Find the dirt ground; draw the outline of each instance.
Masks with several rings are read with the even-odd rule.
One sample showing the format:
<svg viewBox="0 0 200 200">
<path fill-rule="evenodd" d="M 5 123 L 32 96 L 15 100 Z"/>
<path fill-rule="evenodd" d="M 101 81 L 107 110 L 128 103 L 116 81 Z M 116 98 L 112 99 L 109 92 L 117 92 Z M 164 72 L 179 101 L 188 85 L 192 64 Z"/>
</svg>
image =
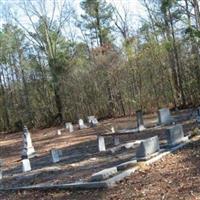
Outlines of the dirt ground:
<svg viewBox="0 0 200 200">
<path fill-rule="evenodd" d="M 122 118 L 118 119 L 112 119 L 102 122 L 100 126 L 95 129 L 90 128 L 83 130 L 78 130 L 73 133 L 64 132 L 60 137 L 56 133 L 57 128 L 53 128 L 35 131 L 31 131 L 33 143 L 39 157 L 31 159 L 33 171 L 26 174 L 21 174 L 20 150 L 22 143 L 22 133 L 11 134 L 4 136 L 0 136 L 0 144 L 1 156 L 4 161 L 4 172 L 5 176 L 3 183 L 5 187 L 24 185 L 28 185 L 40 183 L 48 183 L 52 184 L 59 183 L 66 183 L 83 180 L 87 179 L 91 174 L 107 167 L 113 166 L 124 161 L 128 160 L 133 157 L 135 149 L 118 152 L 114 154 L 102 154 L 98 152 L 96 139 L 98 134 L 105 131 L 105 127 L 109 127 L 112 124 L 119 124 L 126 127 L 134 119 L 130 118 Z M 106 190 L 80 191 L 74 192 L 70 191 L 26 192 L 28 191 L 5 194 L 7 193 L 0 194 L 0 199 L 79 199 L 127 199 L 200 199 L 200 167 L 200 141 L 188 145 L 183 149 L 173 154 L 166 157 L 148 168 L 144 167 L 122 182 L 112 189 Z M 150 137 L 157 134 L 161 140 L 164 139 L 164 130 L 168 127 L 160 127 L 158 128 L 149 128 L 142 132 L 124 136 L 120 136 L 120 141 L 125 142 L 133 141 Z M 184 124 L 184 131 L 186 135 L 195 127 L 194 121 L 188 119 L 191 113 L 188 111 L 182 111 L 174 115 L 178 123 Z M 51 148 L 58 148 L 63 150 L 64 159 L 56 165 L 51 163 L 49 152 Z M 155 115 L 145 116 L 145 124 L 151 126 L 155 126 Z M 107 147 L 113 147 L 111 138 L 107 138 Z M 136 125 L 133 122 L 133 127 Z"/>
</svg>

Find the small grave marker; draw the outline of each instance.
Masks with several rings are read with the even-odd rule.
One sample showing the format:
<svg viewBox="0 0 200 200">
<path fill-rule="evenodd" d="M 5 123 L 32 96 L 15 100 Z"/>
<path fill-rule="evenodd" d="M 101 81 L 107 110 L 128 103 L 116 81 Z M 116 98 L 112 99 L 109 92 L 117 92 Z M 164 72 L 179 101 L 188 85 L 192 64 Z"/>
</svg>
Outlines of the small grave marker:
<svg viewBox="0 0 200 200">
<path fill-rule="evenodd" d="M 168 146 L 173 146 L 177 145 L 182 142 L 184 141 L 184 135 L 183 128 L 181 124 L 178 124 L 173 127 L 167 129 L 166 132 L 167 142 Z"/>
<path fill-rule="evenodd" d="M 55 163 L 56 163 L 60 161 L 60 156 L 62 156 L 62 151 L 57 149 L 53 149 L 51 150 L 52 162 Z"/>
<path fill-rule="evenodd" d="M 142 141 L 141 142 L 138 148 L 137 147 L 136 154 L 137 160 L 146 160 L 153 154 L 157 152 L 159 152 L 160 148 L 158 136 L 154 136 L 154 137 L 149 138 Z"/>
<path fill-rule="evenodd" d="M 140 110 L 136 111 L 136 113 L 137 125 L 138 131 L 141 131 L 145 129 L 144 125 L 143 116 L 142 110 Z"/>
<path fill-rule="evenodd" d="M 158 120 L 159 124 L 170 124 L 171 123 L 173 119 L 170 113 L 170 110 L 167 108 L 163 108 L 159 110 L 158 111 Z"/>
<path fill-rule="evenodd" d="M 74 130 L 73 126 L 71 122 L 67 122 L 66 124 L 65 122 L 65 127 L 70 133 L 74 131 Z"/>
<path fill-rule="evenodd" d="M 88 116 L 88 122 L 92 127 L 97 125 L 98 124 L 98 120 L 97 119 L 95 116 Z"/>
<path fill-rule="evenodd" d="M 116 146 L 120 144 L 119 135 L 118 137 L 117 135 L 113 137 L 115 147 Z"/>
<path fill-rule="evenodd" d="M 27 157 L 26 159 L 23 159 L 22 162 L 22 171 L 25 172 L 31 171 L 31 166 L 30 161 Z"/>
<path fill-rule="evenodd" d="M 98 136 L 98 148 L 100 152 L 105 151 L 106 151 L 105 140 L 103 136 Z"/>
<path fill-rule="evenodd" d="M 79 128 L 82 129 L 87 128 L 87 127 L 84 123 L 83 119 L 79 119 Z"/>
</svg>

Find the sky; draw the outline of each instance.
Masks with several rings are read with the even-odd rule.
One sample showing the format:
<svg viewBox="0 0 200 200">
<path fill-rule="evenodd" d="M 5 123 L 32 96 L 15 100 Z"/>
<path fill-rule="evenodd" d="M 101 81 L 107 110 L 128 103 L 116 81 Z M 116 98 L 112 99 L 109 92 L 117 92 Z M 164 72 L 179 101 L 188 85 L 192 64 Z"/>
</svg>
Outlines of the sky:
<svg viewBox="0 0 200 200">
<path fill-rule="evenodd" d="M 130 25 L 132 29 L 137 29 L 140 25 L 141 17 L 145 17 L 145 10 L 143 6 L 140 4 L 141 0 L 105 0 L 109 3 L 110 3 L 116 7 L 122 16 L 124 11 L 129 12 L 130 19 Z M 10 8 L 13 10 L 18 19 L 24 26 L 29 27 L 31 28 L 29 19 L 24 14 L 17 6 L 19 4 L 23 2 L 23 0 L 0 0 L 0 13 L 4 12 L 5 8 L 5 7 Z M 74 8 L 78 16 L 83 12 L 80 6 L 80 4 L 81 0 L 68 0 L 68 1 Z M 48 13 L 52 13 L 52 0 L 46 0 Z M 64 0 L 56 0 L 60 8 Z M 81 34 L 80 33 L 79 30 L 74 27 L 68 27 L 71 28 L 76 29 L 77 35 Z M 5 21 L 1 15 L 1 26 Z M 34 3 L 38 0 L 28 0 Z M 56 13 L 58 13 L 58 10 L 56 10 Z M 35 19 L 33 18 L 33 20 L 37 20 Z"/>
</svg>

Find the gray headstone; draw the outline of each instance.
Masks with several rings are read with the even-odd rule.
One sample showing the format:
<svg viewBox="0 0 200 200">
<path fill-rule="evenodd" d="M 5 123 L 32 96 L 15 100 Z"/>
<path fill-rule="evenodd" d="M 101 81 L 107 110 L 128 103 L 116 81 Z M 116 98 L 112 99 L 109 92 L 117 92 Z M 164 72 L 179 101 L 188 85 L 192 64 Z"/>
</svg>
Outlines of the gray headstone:
<svg viewBox="0 0 200 200">
<path fill-rule="evenodd" d="M 137 112 L 136 110 L 136 115 L 137 125 L 138 131 L 141 131 L 145 129 L 144 125 L 143 116 L 142 110 L 138 110 Z"/>
<path fill-rule="evenodd" d="M 149 138 L 142 141 L 136 151 L 136 154 L 137 160 L 149 159 L 147 158 L 149 157 L 153 154 L 159 151 L 160 149 L 159 141 L 158 136 L 154 136 L 154 137 Z"/>
<path fill-rule="evenodd" d="M 71 122 L 67 122 L 66 124 L 65 122 L 65 127 L 70 133 L 74 131 L 74 130 L 73 126 Z"/>
<path fill-rule="evenodd" d="M 173 119 L 170 113 L 170 110 L 167 108 L 161 108 L 163 109 L 159 109 L 158 112 L 158 118 L 159 124 L 167 124 L 171 123 Z"/>
<path fill-rule="evenodd" d="M 88 123 L 92 126 L 96 126 L 98 123 L 98 121 L 96 117 L 94 116 L 88 116 Z"/>
<path fill-rule="evenodd" d="M 56 163 L 60 161 L 60 157 L 62 153 L 61 150 L 56 149 L 52 149 L 51 151 L 52 161 L 54 163 Z"/>
<path fill-rule="evenodd" d="M 29 131 L 28 130 L 26 126 L 25 126 L 23 130 L 23 147 L 22 154 L 22 158 L 30 158 L 34 156 L 35 152 L 35 150 L 32 144 L 31 136 Z"/>
<path fill-rule="evenodd" d="M 31 171 L 31 166 L 30 161 L 27 157 L 27 159 L 23 159 L 22 162 L 22 171 L 25 172 Z"/>
<path fill-rule="evenodd" d="M 115 147 L 116 146 L 120 144 L 119 135 L 118 137 L 117 135 L 113 137 Z"/>
<path fill-rule="evenodd" d="M 116 174 L 117 172 L 117 167 L 113 167 L 111 168 L 105 169 L 99 172 L 92 175 L 90 180 L 93 181 L 101 181 L 107 179 L 112 176 Z"/>
<path fill-rule="evenodd" d="M 83 119 L 79 119 L 79 128 L 82 129 L 87 128 L 87 127 L 84 123 Z"/>
<path fill-rule="evenodd" d="M 166 132 L 167 144 L 170 146 L 174 146 L 180 143 L 184 140 L 184 135 L 183 128 L 181 124 L 178 124 L 175 126 L 167 129 Z"/>
<path fill-rule="evenodd" d="M 100 152 L 105 151 L 106 151 L 105 140 L 103 136 L 98 136 L 98 148 Z"/>
</svg>

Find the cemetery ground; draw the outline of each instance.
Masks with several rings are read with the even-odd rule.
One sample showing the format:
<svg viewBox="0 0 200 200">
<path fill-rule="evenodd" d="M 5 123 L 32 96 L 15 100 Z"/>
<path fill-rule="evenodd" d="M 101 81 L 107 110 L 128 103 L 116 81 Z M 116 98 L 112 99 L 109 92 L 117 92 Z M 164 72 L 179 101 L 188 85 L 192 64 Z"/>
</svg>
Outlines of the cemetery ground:
<svg viewBox="0 0 200 200">
<path fill-rule="evenodd" d="M 113 124 L 119 128 L 131 127 L 135 127 L 133 117 L 127 117 L 125 118 L 111 119 L 101 122 L 97 127 L 74 131 L 73 133 L 63 131 L 61 135 L 57 135 L 57 128 L 51 128 L 40 130 L 30 130 L 33 144 L 37 153 L 37 157 L 30 159 L 32 170 L 31 172 L 22 173 L 20 157 L 20 152 L 22 145 L 22 132 L 0 136 L 0 145 L 2 158 L 4 162 L 3 169 L 4 177 L 3 181 L 4 187 L 11 187 L 40 184 L 53 184 L 68 183 L 85 180 L 88 180 L 92 174 L 109 167 L 111 167 L 131 159 L 135 154 L 135 148 L 127 149 L 122 149 L 113 153 L 109 152 L 98 152 L 97 137 L 98 134 L 105 133 L 108 129 Z M 192 142 L 175 152 L 164 157 L 160 160 L 149 166 L 139 163 L 140 169 L 122 181 L 111 189 L 86 190 L 82 191 L 59 190 L 39 191 L 0 192 L 0 199 L 81 199 L 150 199 L 200 199 L 200 158 L 200 141 L 194 137 Z M 144 115 L 145 124 L 148 128 L 141 132 L 120 136 L 120 143 L 124 143 L 147 138 L 158 135 L 161 143 L 165 141 L 164 132 L 168 126 L 154 127 L 156 123 L 156 115 Z M 191 134 L 197 124 L 190 118 L 191 110 L 183 110 L 173 114 L 177 122 L 183 125 L 185 135 Z M 63 150 L 63 156 L 61 162 L 53 165 L 49 151 L 54 148 Z M 111 136 L 106 139 L 106 146 L 108 149 L 114 147 Z"/>
</svg>

